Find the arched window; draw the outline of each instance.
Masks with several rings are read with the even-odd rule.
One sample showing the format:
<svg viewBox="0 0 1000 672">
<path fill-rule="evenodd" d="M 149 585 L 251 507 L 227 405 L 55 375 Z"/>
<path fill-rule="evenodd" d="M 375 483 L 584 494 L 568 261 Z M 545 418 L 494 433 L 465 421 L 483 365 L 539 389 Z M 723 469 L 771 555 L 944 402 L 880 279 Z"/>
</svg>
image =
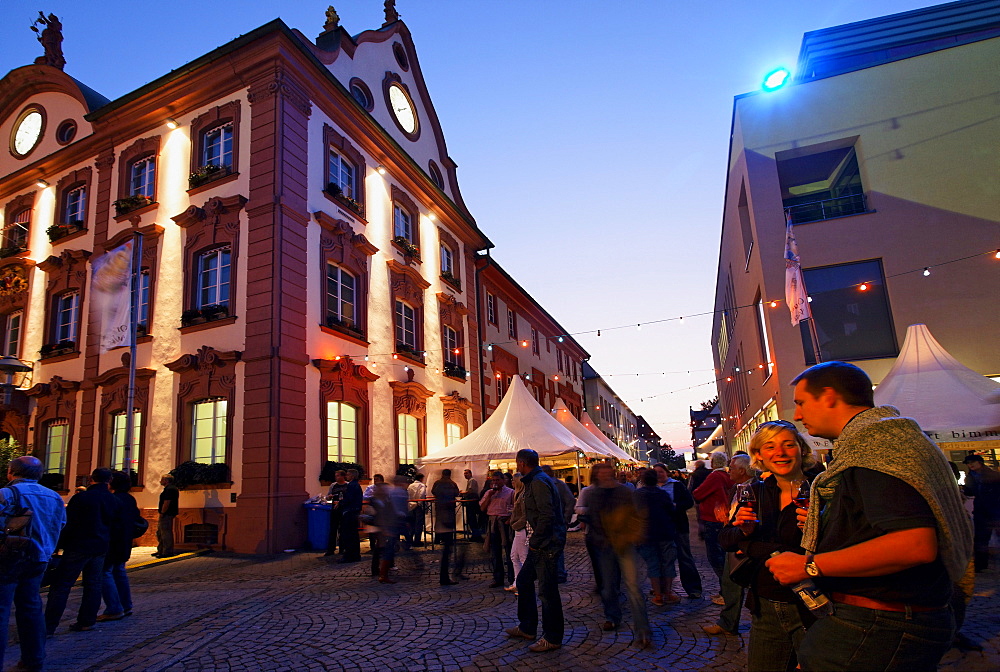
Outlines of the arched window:
<svg viewBox="0 0 1000 672">
<path fill-rule="evenodd" d="M 328 401 L 327 406 L 327 439 L 326 460 L 340 462 L 357 462 L 358 454 L 358 409 L 349 404 L 337 401 Z"/>
</svg>

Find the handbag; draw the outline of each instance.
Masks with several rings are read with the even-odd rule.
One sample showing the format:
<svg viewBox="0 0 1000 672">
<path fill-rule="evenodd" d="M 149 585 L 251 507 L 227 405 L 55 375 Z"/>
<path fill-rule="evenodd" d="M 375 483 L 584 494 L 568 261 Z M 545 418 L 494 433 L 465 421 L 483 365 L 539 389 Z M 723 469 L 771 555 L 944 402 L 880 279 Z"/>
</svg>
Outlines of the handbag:
<svg viewBox="0 0 1000 672">
<path fill-rule="evenodd" d="M 140 515 L 133 523 L 132 535 L 132 539 L 136 539 L 144 535 L 149 530 L 149 521 Z"/>
<path fill-rule="evenodd" d="M 745 588 L 750 587 L 759 567 L 759 561 L 741 551 L 729 552 L 729 577 L 731 581 Z"/>
</svg>

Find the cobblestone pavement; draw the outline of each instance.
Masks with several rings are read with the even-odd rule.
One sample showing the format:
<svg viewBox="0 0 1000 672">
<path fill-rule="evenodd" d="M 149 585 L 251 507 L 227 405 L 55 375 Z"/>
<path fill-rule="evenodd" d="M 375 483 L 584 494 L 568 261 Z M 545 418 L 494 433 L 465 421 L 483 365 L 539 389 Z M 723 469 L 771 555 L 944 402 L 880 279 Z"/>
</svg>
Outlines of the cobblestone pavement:
<svg viewBox="0 0 1000 672">
<path fill-rule="evenodd" d="M 580 534 L 572 534 L 566 551 L 570 581 L 560 587 L 567 621 L 564 648 L 544 654 L 528 653 L 525 640 L 508 640 L 502 629 L 516 624 L 516 598 L 510 593 L 486 587 L 491 579 L 480 551 L 468 544 L 470 580 L 451 587 L 438 586 L 436 552 L 424 549 L 413 558 L 399 558 L 395 585 L 381 585 L 369 576 L 370 562 L 342 565 L 330 563 L 312 551 L 264 557 L 216 553 L 143 568 L 131 575 L 136 614 L 119 622 L 99 623 L 93 632 L 75 633 L 68 630 L 79 603 L 79 588 L 75 590 L 56 636 L 48 641 L 48 671 L 316 670 L 745 670 L 745 642 L 750 623 L 745 611 L 740 637 L 708 636 L 700 627 L 714 622 L 720 608 L 707 600 L 718 585 L 696 537 L 692 545 L 705 583 L 705 597 L 670 607 L 649 606 L 654 646 L 644 651 L 634 646 L 628 609 L 621 630 L 608 633 L 599 629 L 603 618 L 599 599 L 592 592 L 592 579 Z M 964 632 L 985 645 L 984 654 L 949 652 L 941 670 L 1000 670 L 1000 622 L 998 618 L 1000 573 L 995 569 L 978 576 L 976 596 L 971 603 Z M 12 626 L 6 666 L 16 663 L 18 651 Z"/>
</svg>

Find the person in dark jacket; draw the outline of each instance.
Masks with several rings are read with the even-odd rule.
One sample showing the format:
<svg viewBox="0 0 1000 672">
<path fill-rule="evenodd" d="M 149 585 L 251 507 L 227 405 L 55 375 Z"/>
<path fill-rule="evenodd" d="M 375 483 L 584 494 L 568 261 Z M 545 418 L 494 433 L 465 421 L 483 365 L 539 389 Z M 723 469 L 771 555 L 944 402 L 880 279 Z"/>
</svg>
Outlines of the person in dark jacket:
<svg viewBox="0 0 1000 672">
<path fill-rule="evenodd" d="M 681 584 L 689 599 L 701 599 L 703 590 L 702 580 L 691 551 L 689 534 L 690 528 L 687 511 L 694 506 L 694 499 L 685 484 L 669 477 L 669 472 L 663 463 L 654 465 L 658 487 L 667 493 L 674 505 L 673 517 L 676 531 L 675 541 L 677 562 Z M 672 601 L 668 594 L 664 602 Z"/>
<path fill-rule="evenodd" d="M 352 563 L 361 561 L 359 526 L 359 518 L 363 502 L 363 492 L 358 482 L 359 472 L 354 469 L 347 469 L 347 487 L 344 494 L 344 498 L 340 505 L 342 518 L 340 528 L 341 548 L 343 552 L 343 557 L 339 559 L 337 563 Z"/>
<path fill-rule="evenodd" d="M 114 472 L 110 486 L 115 498 L 120 502 L 121 512 L 117 522 L 111 530 L 109 549 L 105 559 L 102 595 L 106 611 L 96 620 L 101 621 L 117 620 L 132 615 L 132 605 L 130 586 L 126 570 L 126 564 L 131 555 L 133 544 L 135 526 L 142 517 L 134 497 L 130 494 L 131 478 L 125 472 Z"/>
<path fill-rule="evenodd" d="M 523 502 L 528 526 L 531 530 L 528 540 L 528 556 L 516 579 L 519 624 L 506 630 L 510 638 L 535 639 L 538 628 L 538 609 L 536 605 L 535 581 L 537 580 L 542 613 L 542 636 L 528 649 L 533 652 L 551 651 L 561 647 L 565 626 L 557 579 L 558 558 L 563 552 L 566 539 L 566 529 L 562 509 L 562 502 L 553 480 L 541 470 L 537 451 L 522 448 L 516 455 L 517 470 L 521 473 L 524 490 Z"/>
<path fill-rule="evenodd" d="M 774 551 L 804 554 L 801 544 L 802 532 L 798 525 L 796 496 L 805 477 L 802 470 L 814 464 L 810 447 L 791 422 L 784 421 L 770 421 L 762 424 L 750 439 L 749 450 L 753 467 L 771 473 L 767 479 L 750 484 L 755 502 L 754 506 L 740 506 L 720 534 L 719 542 L 726 551 L 740 551 L 750 557 L 756 564 L 748 591 L 747 604 L 752 616 L 747 660 L 749 672 L 768 670 L 795 670 L 798 664 L 796 651 L 807 629 L 816 620 L 791 589 L 778 583 L 764 564 Z M 705 627 L 711 635 L 718 632 Z"/>
<path fill-rule="evenodd" d="M 83 576 L 83 594 L 76 622 L 68 626 L 75 631 L 92 630 L 100 609 L 105 557 L 111 544 L 111 530 L 120 523 L 121 505 L 108 488 L 113 474 L 109 468 L 98 468 L 92 473 L 90 486 L 86 491 L 78 493 L 71 498 L 66 509 L 67 523 L 60 538 L 59 546 L 64 551 L 49 590 L 45 613 L 47 633 L 54 634 L 65 608 L 70 590 L 82 572 Z"/>
<path fill-rule="evenodd" d="M 646 565 L 653 592 L 652 603 L 657 606 L 662 606 L 665 602 L 676 603 L 681 599 L 672 592 L 672 584 L 676 573 L 674 567 L 676 556 L 676 529 L 674 521 L 674 505 L 667 493 L 657 486 L 657 474 L 655 468 L 644 472 L 642 478 L 642 486 L 635 493 L 636 503 L 648 523 L 645 540 L 639 546 L 638 550 Z"/>
<path fill-rule="evenodd" d="M 341 528 L 343 520 L 343 501 L 345 497 L 348 485 L 346 470 L 336 470 L 334 475 L 335 481 L 330 486 L 327 496 L 331 505 L 328 545 L 324 557 L 336 556 L 338 544 L 342 553 L 344 549 L 344 541 L 341 537 Z"/>
<path fill-rule="evenodd" d="M 450 469 L 443 469 L 439 480 L 435 482 L 431 490 L 431 494 L 435 499 L 435 533 L 442 546 L 442 552 L 440 563 L 439 583 L 443 586 L 456 585 L 458 582 L 451 578 L 449 563 L 455 551 L 456 517 L 456 501 L 461 494 L 458 486 L 452 478 Z M 461 575 L 464 564 L 462 555 L 455 556 L 457 574 Z"/>
</svg>

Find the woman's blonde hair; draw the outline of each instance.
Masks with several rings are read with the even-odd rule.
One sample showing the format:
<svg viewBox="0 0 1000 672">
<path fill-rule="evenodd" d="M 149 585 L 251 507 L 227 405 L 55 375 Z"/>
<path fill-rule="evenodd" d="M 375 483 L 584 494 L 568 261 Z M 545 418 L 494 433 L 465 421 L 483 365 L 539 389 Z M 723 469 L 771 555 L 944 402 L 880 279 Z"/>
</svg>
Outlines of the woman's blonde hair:
<svg viewBox="0 0 1000 672">
<path fill-rule="evenodd" d="M 752 460 L 751 465 L 754 469 L 765 470 L 760 455 L 761 446 L 783 431 L 790 431 L 800 448 L 801 460 L 801 468 L 805 470 L 815 465 L 816 461 L 812 454 L 811 448 L 794 424 L 788 421 L 777 420 L 762 423 L 753 434 L 748 445 L 748 452 Z"/>
</svg>

